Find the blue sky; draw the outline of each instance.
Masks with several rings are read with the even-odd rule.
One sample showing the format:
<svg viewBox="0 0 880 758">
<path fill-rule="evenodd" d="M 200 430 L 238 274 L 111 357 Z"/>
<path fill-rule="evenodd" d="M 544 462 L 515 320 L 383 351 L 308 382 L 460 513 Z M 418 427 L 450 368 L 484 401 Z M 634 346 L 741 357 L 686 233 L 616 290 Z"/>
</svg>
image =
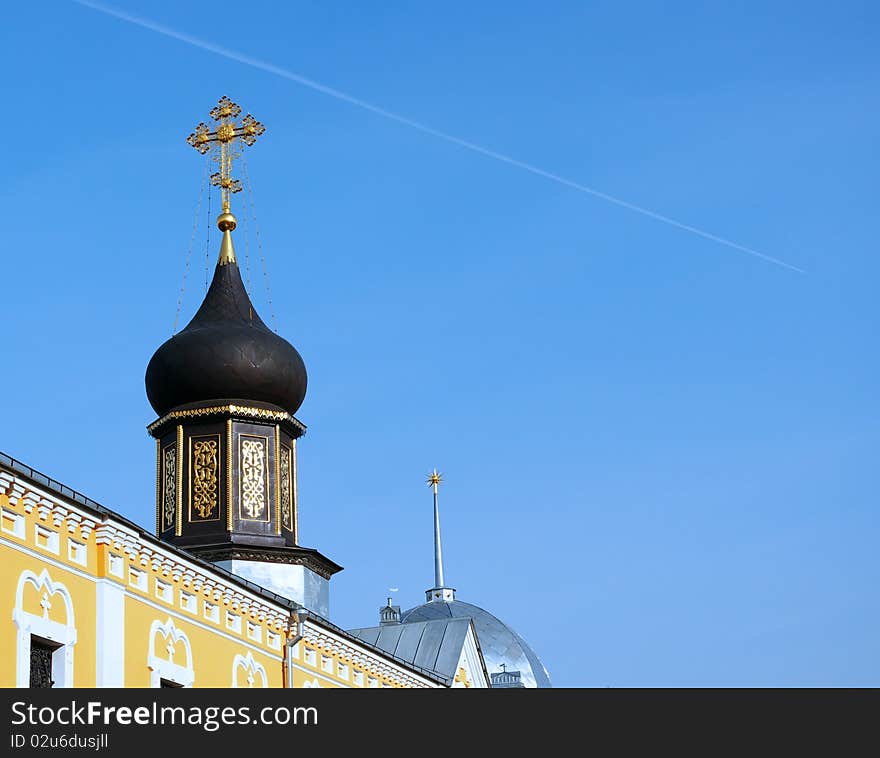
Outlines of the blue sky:
<svg viewBox="0 0 880 758">
<path fill-rule="evenodd" d="M 21 3 L 8 15 L 0 36 L 7 141 L 1 197 L 5 256 L 1 449 L 147 526 L 153 525 L 154 461 L 143 375 L 152 351 L 171 334 L 202 175 L 203 161 L 183 140 L 223 93 L 265 122 L 268 131 L 247 155 L 273 306 L 269 307 L 253 228 L 236 232 L 239 257 L 248 256 L 253 302 L 304 355 L 311 384 L 299 416 L 310 429 L 300 448 L 301 538 L 347 568 L 332 581 L 332 619 L 346 628 L 372 623 L 391 586 L 402 606 L 417 604 L 432 581 L 430 492 L 423 477 L 435 465 L 448 476 L 441 493 L 447 577 L 462 599 L 482 605 L 515 627 L 540 653 L 558 686 L 875 685 L 880 682 L 877 523 L 877 237 L 879 12 L 874 3 L 325 3 L 121 2 L 115 7 L 277 65 L 414 120 L 783 260 L 798 272 L 645 217 L 291 82 L 69 2 Z M 202 207 L 180 313 L 185 324 L 204 294 L 206 246 L 212 268 L 219 242 Z"/>
</svg>

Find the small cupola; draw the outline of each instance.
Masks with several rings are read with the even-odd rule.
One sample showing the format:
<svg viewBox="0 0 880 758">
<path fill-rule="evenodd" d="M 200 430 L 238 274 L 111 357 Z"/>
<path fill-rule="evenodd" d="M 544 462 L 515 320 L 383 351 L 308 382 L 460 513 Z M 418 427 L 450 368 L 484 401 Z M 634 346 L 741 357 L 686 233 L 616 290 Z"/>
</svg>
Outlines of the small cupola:
<svg viewBox="0 0 880 758">
<path fill-rule="evenodd" d="M 401 622 L 401 613 L 400 606 L 392 605 L 392 598 L 388 597 L 386 606 L 381 607 L 379 611 L 380 621 L 380 626 L 386 626 L 400 624 Z"/>
</svg>

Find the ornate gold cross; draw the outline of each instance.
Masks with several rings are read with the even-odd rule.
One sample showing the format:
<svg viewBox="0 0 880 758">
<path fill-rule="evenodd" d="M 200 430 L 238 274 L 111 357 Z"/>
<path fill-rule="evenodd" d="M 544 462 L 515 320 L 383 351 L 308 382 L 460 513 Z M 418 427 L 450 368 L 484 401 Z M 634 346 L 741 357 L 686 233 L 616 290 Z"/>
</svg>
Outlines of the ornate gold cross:
<svg viewBox="0 0 880 758">
<path fill-rule="evenodd" d="M 241 154 L 236 149 L 240 142 L 247 146 L 252 146 L 258 137 L 265 132 L 265 126 L 248 113 L 240 122 L 235 121 L 241 112 L 241 108 L 227 97 L 223 96 L 209 114 L 217 124 L 213 131 L 203 122 L 197 125 L 194 132 L 187 137 L 187 142 L 204 155 L 213 148 L 219 148 L 218 154 L 213 157 L 220 165 L 220 170 L 210 176 L 211 184 L 221 188 L 223 212 L 230 213 L 230 195 L 242 190 L 241 181 L 231 176 L 232 161 Z"/>
</svg>

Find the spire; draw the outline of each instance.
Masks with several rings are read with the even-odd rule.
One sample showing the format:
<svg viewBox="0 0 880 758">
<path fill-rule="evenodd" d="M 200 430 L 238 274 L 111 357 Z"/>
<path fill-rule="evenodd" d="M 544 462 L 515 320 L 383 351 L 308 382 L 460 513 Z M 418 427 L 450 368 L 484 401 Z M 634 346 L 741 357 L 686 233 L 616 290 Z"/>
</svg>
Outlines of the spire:
<svg viewBox="0 0 880 758">
<path fill-rule="evenodd" d="M 455 599 L 454 590 L 445 586 L 443 569 L 438 497 L 438 489 L 442 481 L 442 475 L 435 469 L 428 475 L 427 482 L 433 489 L 434 513 L 434 572 L 435 576 L 434 587 L 426 591 L 426 601 L 431 602 L 449 602 Z"/>
<path fill-rule="evenodd" d="M 252 146 L 258 137 L 265 132 L 265 127 L 248 113 L 239 123 L 236 119 L 241 114 L 241 108 L 227 97 L 223 96 L 209 114 L 217 124 L 213 132 L 203 121 L 197 125 L 194 132 L 189 135 L 186 141 L 203 155 L 214 149 L 213 160 L 219 164 L 220 170 L 210 176 L 211 184 L 221 188 L 222 204 L 222 212 L 217 219 L 218 228 L 223 232 L 218 265 L 223 266 L 236 263 L 231 233 L 235 229 L 237 221 L 231 210 L 231 195 L 240 192 L 242 188 L 241 180 L 231 177 L 233 160 L 240 156 L 241 145 Z"/>
</svg>

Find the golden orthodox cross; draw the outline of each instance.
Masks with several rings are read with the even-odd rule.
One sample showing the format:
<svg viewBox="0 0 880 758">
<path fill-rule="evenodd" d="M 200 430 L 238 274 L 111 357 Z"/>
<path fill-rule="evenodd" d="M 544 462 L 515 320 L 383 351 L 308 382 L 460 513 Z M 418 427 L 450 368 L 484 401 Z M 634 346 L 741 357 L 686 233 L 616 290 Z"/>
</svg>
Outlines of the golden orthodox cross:
<svg viewBox="0 0 880 758">
<path fill-rule="evenodd" d="M 241 108 L 227 97 L 223 96 L 209 114 L 216 124 L 213 131 L 203 122 L 197 125 L 194 132 L 187 137 L 187 142 L 204 155 L 213 148 L 219 148 L 218 154 L 213 157 L 220 164 L 220 170 L 210 176 L 211 184 L 221 188 L 223 212 L 230 213 L 230 195 L 242 190 L 241 181 L 231 176 L 232 161 L 241 154 L 236 149 L 240 143 L 249 146 L 253 145 L 257 137 L 264 133 L 265 126 L 248 113 L 240 122 L 236 121 L 241 112 Z"/>
</svg>

